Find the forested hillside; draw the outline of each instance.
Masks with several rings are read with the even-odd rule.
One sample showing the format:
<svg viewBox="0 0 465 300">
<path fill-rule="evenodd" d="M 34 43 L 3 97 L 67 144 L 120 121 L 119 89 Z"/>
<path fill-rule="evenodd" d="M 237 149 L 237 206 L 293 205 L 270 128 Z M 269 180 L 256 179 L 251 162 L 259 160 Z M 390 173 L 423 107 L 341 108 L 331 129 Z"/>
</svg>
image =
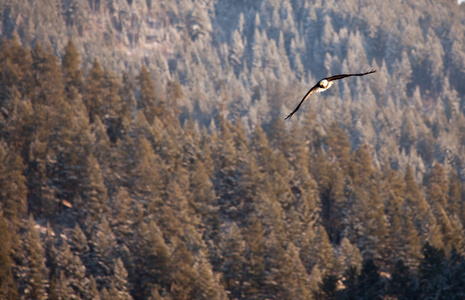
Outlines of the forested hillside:
<svg viewBox="0 0 465 300">
<path fill-rule="evenodd" d="M 247 1 L 177 1 L 103 0 L 4 1 L 0 1 L 1 25 L 0 70 L 0 299 L 18 299 L 458 299 L 465 298 L 465 202 L 465 10 L 454 1 L 313 1 L 287 0 Z M 331 74 L 365 71 L 374 68 L 378 71 L 370 76 L 340 80 L 326 93 L 314 94 L 291 120 L 283 120 L 316 81 Z"/>
</svg>

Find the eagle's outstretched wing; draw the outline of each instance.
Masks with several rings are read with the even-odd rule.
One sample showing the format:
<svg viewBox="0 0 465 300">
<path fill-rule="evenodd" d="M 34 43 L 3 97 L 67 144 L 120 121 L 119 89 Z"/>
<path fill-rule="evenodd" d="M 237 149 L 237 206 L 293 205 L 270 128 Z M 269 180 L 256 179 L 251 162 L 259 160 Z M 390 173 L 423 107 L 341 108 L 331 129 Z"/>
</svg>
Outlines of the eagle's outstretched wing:
<svg viewBox="0 0 465 300">
<path fill-rule="evenodd" d="M 311 88 L 306 94 L 295 109 L 294 110 L 293 112 L 288 115 L 285 119 L 286 120 L 292 117 L 292 116 L 300 107 L 305 100 L 313 93 L 319 88 L 319 85 L 317 84 Z"/>
<path fill-rule="evenodd" d="M 326 78 L 325 79 L 329 81 L 337 80 L 348 77 L 355 76 L 364 76 L 375 72 L 377 71 L 373 69 L 373 70 L 363 73 L 356 73 L 344 74 L 336 75 Z"/>
</svg>

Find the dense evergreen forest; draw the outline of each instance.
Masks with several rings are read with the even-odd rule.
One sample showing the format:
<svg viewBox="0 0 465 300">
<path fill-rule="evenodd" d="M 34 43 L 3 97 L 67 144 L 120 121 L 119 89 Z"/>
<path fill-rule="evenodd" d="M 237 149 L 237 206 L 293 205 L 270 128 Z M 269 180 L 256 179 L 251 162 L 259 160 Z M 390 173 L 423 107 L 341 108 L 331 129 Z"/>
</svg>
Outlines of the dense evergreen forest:
<svg viewBox="0 0 465 300">
<path fill-rule="evenodd" d="M 465 299 L 465 77 L 465 6 L 452 1 L 330 1 L 310 0 L 216 1 L 85 0 L 0 1 L 1 25 L 0 62 L 0 299 Z M 362 78 L 348 78 L 338 82 L 327 92 L 313 95 L 290 121 L 283 120 L 317 79 L 336 73 L 365 71 L 373 67 L 379 72 Z"/>
</svg>

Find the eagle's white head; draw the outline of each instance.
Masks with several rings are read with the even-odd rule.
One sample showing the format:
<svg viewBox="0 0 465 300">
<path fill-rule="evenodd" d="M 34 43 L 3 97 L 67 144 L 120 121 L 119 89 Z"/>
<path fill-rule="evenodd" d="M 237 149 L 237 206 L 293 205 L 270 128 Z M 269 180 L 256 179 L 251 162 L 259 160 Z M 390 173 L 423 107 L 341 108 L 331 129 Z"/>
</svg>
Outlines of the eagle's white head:
<svg viewBox="0 0 465 300">
<path fill-rule="evenodd" d="M 321 79 L 319 86 L 320 84 L 320 87 L 324 89 L 328 88 L 329 83 L 328 80 L 324 79 L 322 81 Z"/>
<path fill-rule="evenodd" d="M 329 88 L 332 82 L 327 81 L 329 80 L 324 79 L 319 82 L 319 87 L 323 89 L 325 89 Z"/>
</svg>

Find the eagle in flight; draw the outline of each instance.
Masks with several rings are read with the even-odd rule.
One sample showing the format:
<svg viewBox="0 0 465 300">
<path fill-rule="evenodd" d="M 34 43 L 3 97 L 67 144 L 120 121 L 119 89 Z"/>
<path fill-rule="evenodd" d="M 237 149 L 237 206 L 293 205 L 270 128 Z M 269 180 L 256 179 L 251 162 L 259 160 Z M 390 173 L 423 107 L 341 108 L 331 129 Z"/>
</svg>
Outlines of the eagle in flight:
<svg viewBox="0 0 465 300">
<path fill-rule="evenodd" d="M 333 81 L 342 79 L 347 77 L 356 76 L 362 76 L 376 72 L 376 70 L 372 70 L 364 73 L 358 73 L 344 74 L 336 75 L 322 79 L 314 86 L 309 90 L 292 113 L 291 113 L 284 119 L 286 120 L 292 117 L 293 114 L 299 109 L 302 104 L 312 93 L 317 92 L 322 92 L 328 89 L 333 83 Z"/>
</svg>

